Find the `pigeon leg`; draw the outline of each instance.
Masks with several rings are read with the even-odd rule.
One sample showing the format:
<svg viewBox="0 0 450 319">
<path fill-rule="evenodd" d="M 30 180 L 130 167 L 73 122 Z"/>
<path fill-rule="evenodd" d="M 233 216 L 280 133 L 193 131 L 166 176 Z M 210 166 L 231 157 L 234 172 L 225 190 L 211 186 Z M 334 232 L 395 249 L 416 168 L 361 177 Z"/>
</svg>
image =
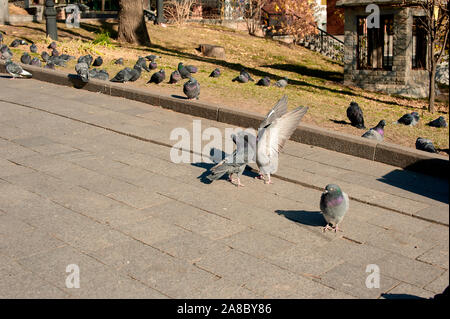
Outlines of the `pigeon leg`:
<svg viewBox="0 0 450 319">
<path fill-rule="evenodd" d="M 273 182 L 271 180 L 270 174 L 268 174 L 268 181 L 265 181 L 265 184 L 273 184 Z"/>
<path fill-rule="evenodd" d="M 336 234 L 337 231 L 341 231 L 342 233 L 342 230 L 337 226 L 339 225 L 337 225 L 333 228 Z"/>
<path fill-rule="evenodd" d="M 241 184 L 240 179 L 238 176 L 237 181 L 237 187 L 242 186 L 240 187 L 244 187 L 246 185 Z"/>
<path fill-rule="evenodd" d="M 333 228 L 329 226 L 329 224 L 326 225 L 326 226 L 322 228 L 322 231 L 325 232 L 328 230 L 332 229 Z"/>
</svg>

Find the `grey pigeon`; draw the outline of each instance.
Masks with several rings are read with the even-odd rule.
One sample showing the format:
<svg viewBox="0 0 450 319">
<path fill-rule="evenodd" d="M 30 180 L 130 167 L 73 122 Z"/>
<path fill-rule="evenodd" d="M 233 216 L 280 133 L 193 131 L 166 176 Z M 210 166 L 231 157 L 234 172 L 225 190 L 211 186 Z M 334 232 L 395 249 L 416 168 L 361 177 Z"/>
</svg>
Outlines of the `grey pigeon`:
<svg viewBox="0 0 450 319">
<path fill-rule="evenodd" d="M 341 190 L 339 186 L 335 184 L 330 184 L 326 186 L 324 191 L 321 196 L 320 203 L 320 208 L 323 216 L 327 223 L 327 224 L 323 229 L 324 232 L 330 229 L 334 229 L 336 233 L 339 230 L 338 225 L 343 219 L 345 215 L 349 208 L 349 198 L 347 194 Z"/>
<path fill-rule="evenodd" d="M 289 78 L 285 77 L 284 78 L 277 81 L 276 81 L 274 85 L 281 88 L 285 88 L 288 84 L 288 79 Z"/>
<path fill-rule="evenodd" d="M 38 49 L 36 45 L 33 43 L 30 45 L 30 52 L 35 53 L 37 53 Z"/>
<path fill-rule="evenodd" d="M 55 64 L 53 62 L 49 61 L 49 63 L 48 61 L 44 67 L 45 68 L 54 70 L 55 68 Z"/>
<path fill-rule="evenodd" d="M 135 65 L 139 65 L 142 71 L 142 69 L 143 69 L 147 71 L 148 72 L 151 70 L 147 67 L 146 63 L 146 59 L 142 57 L 139 57 Z"/>
<path fill-rule="evenodd" d="M 185 66 L 187 70 L 191 73 L 196 73 L 198 72 L 198 68 L 192 65 L 187 65 Z"/>
<path fill-rule="evenodd" d="M 117 73 L 110 81 L 113 82 L 119 82 L 121 83 L 128 82 L 132 76 L 132 69 L 127 67 Z"/>
<path fill-rule="evenodd" d="M 350 120 L 352 126 L 353 126 L 360 129 L 365 129 L 364 119 L 362 110 L 356 102 L 352 101 L 346 111 L 348 119 Z"/>
<path fill-rule="evenodd" d="M 278 156 L 284 145 L 298 126 L 301 120 L 308 110 L 308 107 L 298 107 L 291 111 L 286 113 L 287 107 L 287 97 L 285 94 L 266 116 L 264 120 L 261 124 L 258 131 L 257 144 L 256 163 L 258 166 L 260 174 L 259 178 L 264 179 L 266 184 L 272 184 L 270 175 L 275 173 L 278 168 Z M 268 179 L 264 178 L 267 174 Z"/>
<path fill-rule="evenodd" d="M 44 50 L 41 54 L 42 59 L 44 60 L 42 61 L 48 62 L 50 58 L 50 55 L 45 51 Z"/>
<path fill-rule="evenodd" d="M 35 57 L 31 60 L 30 65 L 38 66 L 41 67 L 42 64 L 39 58 Z"/>
<path fill-rule="evenodd" d="M 3 42 L 3 35 L 0 31 L 0 44 L 4 43 Z"/>
<path fill-rule="evenodd" d="M 244 76 L 246 75 L 241 74 L 239 75 L 233 79 L 232 78 L 232 82 L 236 82 L 237 81 L 241 83 L 247 83 L 249 81 L 248 77 Z"/>
<path fill-rule="evenodd" d="M 444 117 L 443 116 L 439 116 L 438 118 L 434 120 L 427 123 L 428 126 L 440 128 L 444 128 L 448 126 L 448 125 Z"/>
<path fill-rule="evenodd" d="M 189 80 L 183 84 L 183 90 L 184 94 L 189 98 L 187 99 L 195 99 L 193 98 L 199 99 L 200 89 L 200 85 L 197 80 L 192 77 Z"/>
<path fill-rule="evenodd" d="M 55 41 L 52 41 L 47 48 L 50 49 L 56 49 L 57 45 Z"/>
<path fill-rule="evenodd" d="M 178 82 L 182 79 L 180 74 L 178 70 L 176 70 L 171 73 L 169 82 L 170 84 L 174 84 Z"/>
<path fill-rule="evenodd" d="M 87 64 L 89 68 L 91 66 L 93 61 L 93 57 L 89 54 L 86 55 L 82 56 L 81 56 L 78 58 L 77 63 L 81 63 L 83 62 Z"/>
<path fill-rule="evenodd" d="M 137 63 L 131 71 L 131 76 L 129 80 L 130 82 L 134 82 L 139 79 L 141 75 L 142 69 L 141 65 L 138 64 Z"/>
<path fill-rule="evenodd" d="M 81 79 L 82 81 L 86 83 L 89 82 L 90 75 L 89 72 L 89 66 L 84 62 L 80 62 L 75 65 L 75 69 L 78 75 Z"/>
<path fill-rule="evenodd" d="M 153 70 L 157 68 L 157 63 L 154 61 L 150 61 L 148 67 L 150 70 Z"/>
<path fill-rule="evenodd" d="M 58 50 L 57 49 L 53 49 L 51 55 L 53 57 L 58 57 L 60 54 Z"/>
<path fill-rule="evenodd" d="M 376 126 L 370 129 L 361 136 L 364 138 L 373 139 L 379 141 L 383 141 L 384 137 L 384 128 L 386 124 L 387 123 L 383 120 L 381 120 Z"/>
<path fill-rule="evenodd" d="M 156 62 L 154 61 L 158 58 L 162 58 L 160 56 L 152 55 L 148 55 L 144 57 L 146 58 L 145 59 L 149 60 L 147 61 Z"/>
<path fill-rule="evenodd" d="M 254 82 L 254 80 L 247 71 L 243 68 L 242 68 L 240 72 L 240 75 L 242 75 L 248 78 L 248 80 Z"/>
<path fill-rule="evenodd" d="M 14 48 L 19 46 L 20 45 L 28 44 L 23 40 L 19 39 L 15 39 L 15 41 L 14 39 L 10 45 L 10 47 L 13 47 Z"/>
<path fill-rule="evenodd" d="M 431 140 L 425 138 L 419 137 L 418 137 L 415 144 L 416 148 L 416 149 L 432 153 L 438 153 L 433 144 Z"/>
<path fill-rule="evenodd" d="M 190 78 L 191 76 L 191 74 L 188 69 L 184 66 L 182 62 L 179 62 L 177 69 L 178 70 L 180 74 L 183 79 Z"/>
<path fill-rule="evenodd" d="M 165 72 L 162 68 L 161 70 L 152 74 L 151 79 L 146 83 L 153 83 L 158 84 L 164 81 L 165 79 Z"/>
<path fill-rule="evenodd" d="M 67 54 L 62 54 L 58 56 L 61 59 L 67 61 L 74 59 L 75 59 L 75 57 Z"/>
<path fill-rule="evenodd" d="M 97 66 L 97 67 L 102 65 L 103 64 L 103 60 L 101 56 L 100 56 L 96 58 L 93 63 L 93 66 Z"/>
<path fill-rule="evenodd" d="M 121 58 L 117 59 L 114 63 L 114 64 L 123 65 L 124 63 L 123 58 Z"/>
<path fill-rule="evenodd" d="M 95 68 L 89 70 L 89 74 L 90 78 L 97 79 L 101 80 L 106 81 L 109 79 L 109 75 L 106 70 L 99 70 Z"/>
<path fill-rule="evenodd" d="M 32 59 L 30 55 L 26 52 L 25 51 L 21 57 L 21 63 L 25 64 L 29 64 L 31 63 L 31 59 Z"/>
<path fill-rule="evenodd" d="M 401 118 L 397 120 L 394 124 L 400 124 L 413 126 L 417 124 L 420 118 L 419 114 L 417 112 L 413 112 L 409 114 L 404 114 Z"/>
<path fill-rule="evenodd" d="M 206 177 L 211 181 L 217 180 L 226 174 L 228 174 L 228 179 L 233 183 L 234 181 L 232 177 L 235 173 L 237 176 L 237 182 L 236 186 L 245 186 L 241 183 L 240 178 L 245 168 L 249 161 L 253 159 L 255 155 L 255 145 L 256 141 L 250 142 L 249 139 L 253 138 L 254 140 L 254 135 L 240 135 L 243 137 L 240 139 L 235 135 L 233 133 L 233 140 L 236 145 L 236 150 L 230 155 L 210 169 L 210 174 Z"/>
<path fill-rule="evenodd" d="M 7 45 L 3 44 L 0 48 L 0 58 L 6 60 L 11 59 L 13 57 L 13 53 L 12 52 Z"/>
<path fill-rule="evenodd" d="M 33 75 L 29 72 L 23 69 L 20 65 L 16 64 L 10 60 L 8 60 L 5 65 L 6 71 L 14 78 L 23 78 L 21 77 L 31 78 L 32 76 Z"/>
<path fill-rule="evenodd" d="M 266 76 L 266 77 L 261 78 L 256 84 L 256 85 L 261 86 L 270 86 L 270 78 Z"/>
<path fill-rule="evenodd" d="M 209 77 L 213 77 L 215 78 L 220 77 L 221 73 L 220 69 L 218 68 L 217 68 L 213 70 L 209 76 Z"/>
</svg>

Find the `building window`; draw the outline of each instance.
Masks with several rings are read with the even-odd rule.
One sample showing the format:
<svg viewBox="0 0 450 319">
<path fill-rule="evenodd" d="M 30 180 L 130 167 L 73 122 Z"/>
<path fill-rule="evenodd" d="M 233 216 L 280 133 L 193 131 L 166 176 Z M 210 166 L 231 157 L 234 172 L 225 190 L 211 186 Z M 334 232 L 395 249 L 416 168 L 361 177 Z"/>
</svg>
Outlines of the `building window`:
<svg viewBox="0 0 450 319">
<path fill-rule="evenodd" d="M 427 40 L 426 32 L 424 28 L 424 17 L 413 17 L 413 27 L 412 34 L 413 32 L 412 41 L 412 69 L 426 69 Z"/>
<path fill-rule="evenodd" d="M 357 63 L 358 69 L 375 69 L 392 70 L 393 60 L 393 36 L 394 32 L 393 27 L 393 15 L 382 15 L 380 18 L 380 28 L 367 28 L 367 17 L 358 17 L 357 22 L 357 35 L 358 39 L 357 44 Z"/>
</svg>

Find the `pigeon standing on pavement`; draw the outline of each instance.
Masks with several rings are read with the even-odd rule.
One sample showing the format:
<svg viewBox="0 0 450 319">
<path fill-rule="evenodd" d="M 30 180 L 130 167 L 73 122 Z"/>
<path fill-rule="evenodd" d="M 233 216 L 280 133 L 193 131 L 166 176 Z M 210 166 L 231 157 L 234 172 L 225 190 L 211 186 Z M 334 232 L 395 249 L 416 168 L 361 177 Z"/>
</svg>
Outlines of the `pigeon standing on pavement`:
<svg viewBox="0 0 450 319">
<path fill-rule="evenodd" d="M 197 80 L 192 77 L 190 77 L 190 79 L 186 82 L 185 82 L 183 86 L 183 90 L 184 94 L 189 98 L 187 99 L 199 99 L 200 89 L 200 85 Z"/>
<path fill-rule="evenodd" d="M 287 97 L 285 94 L 271 110 L 266 116 L 264 120 L 259 127 L 257 139 L 257 144 L 256 163 L 260 173 L 259 178 L 264 179 L 266 184 L 272 184 L 271 179 L 271 174 L 274 174 L 278 168 L 278 161 L 279 153 L 282 149 L 286 141 L 287 141 L 298 126 L 301 120 L 308 110 L 308 107 L 299 107 L 287 113 Z"/>
<path fill-rule="evenodd" d="M 165 79 L 165 72 L 162 68 L 161 70 L 152 74 L 151 79 L 146 83 L 153 83 L 158 84 L 164 81 Z"/>
<path fill-rule="evenodd" d="M 437 151 L 434 146 L 431 140 L 425 138 L 419 137 L 418 137 L 415 144 L 416 148 L 416 149 L 432 153 L 437 153 Z"/>
<path fill-rule="evenodd" d="M 86 83 L 89 82 L 90 75 L 89 72 L 89 66 L 84 62 L 80 62 L 75 65 L 75 69 L 78 75 L 81 79 L 82 81 Z"/>
<path fill-rule="evenodd" d="M 448 125 L 444 117 L 442 116 L 438 116 L 440 117 L 436 119 L 427 123 L 428 126 L 440 128 L 444 128 L 448 126 Z"/>
<path fill-rule="evenodd" d="M 191 76 L 191 74 L 188 69 L 184 66 L 182 62 L 179 62 L 177 69 L 178 70 L 180 74 L 183 79 L 190 78 Z"/>
<path fill-rule="evenodd" d="M 39 58 L 35 57 L 31 60 L 30 65 L 38 66 L 41 67 L 42 64 Z"/>
<path fill-rule="evenodd" d="M 178 82 L 182 79 L 180 74 L 178 70 L 176 70 L 172 72 L 170 76 L 169 84 L 174 84 Z"/>
<path fill-rule="evenodd" d="M 118 72 L 110 81 L 113 82 L 118 82 L 122 83 L 130 81 L 129 80 L 132 76 L 132 69 L 127 67 Z"/>
<path fill-rule="evenodd" d="M 6 71 L 14 78 L 23 78 L 21 77 L 31 78 L 32 76 L 33 75 L 29 72 L 23 69 L 20 65 L 16 64 L 10 60 L 8 60 L 5 65 Z"/>
<path fill-rule="evenodd" d="M 288 84 L 288 79 L 289 78 L 285 77 L 284 78 L 277 81 L 274 85 L 281 88 L 285 88 Z"/>
<path fill-rule="evenodd" d="M 13 57 L 13 53 L 12 52 L 7 45 L 3 44 L 0 48 L 0 58 L 6 60 L 11 59 Z"/>
<path fill-rule="evenodd" d="M 362 135 L 362 137 L 379 141 L 383 141 L 384 137 L 384 128 L 386 124 L 387 123 L 383 120 L 381 120 L 376 126 L 370 129 Z"/>
<path fill-rule="evenodd" d="M 341 222 L 349 208 L 349 198 L 347 194 L 341 190 L 339 186 L 335 184 L 328 184 L 325 189 L 321 196 L 320 203 L 320 208 L 323 216 L 327 223 L 327 224 L 323 229 L 324 232 L 330 229 L 334 229 L 336 233 L 339 230 L 338 225 Z"/>
<path fill-rule="evenodd" d="M 101 56 L 100 56 L 96 58 L 93 63 L 94 64 L 92 65 L 97 67 L 102 65 L 103 64 L 103 60 Z"/>
<path fill-rule="evenodd" d="M 266 76 L 266 77 L 261 78 L 256 84 L 259 86 L 270 86 L 270 78 Z"/>
<path fill-rule="evenodd" d="M 33 43 L 30 45 L 30 52 L 35 53 L 37 53 L 38 50 L 36 45 Z"/>
<path fill-rule="evenodd" d="M 362 110 L 357 103 L 352 101 L 346 111 L 348 119 L 350 120 L 352 126 L 353 126 L 360 129 L 365 129 L 364 119 Z"/>
<path fill-rule="evenodd" d="M 413 126 L 417 124 L 420 118 L 419 114 L 417 112 L 413 112 L 409 114 L 405 114 L 397 121 L 393 123 L 395 124 L 401 124 Z"/>
<path fill-rule="evenodd" d="M 21 57 L 21 63 L 26 64 L 30 64 L 32 59 L 30 55 L 26 52 L 25 51 Z"/>
<path fill-rule="evenodd" d="M 220 77 L 221 73 L 220 69 L 218 68 L 217 68 L 213 70 L 209 76 L 209 77 L 213 77 L 216 78 Z"/>
</svg>

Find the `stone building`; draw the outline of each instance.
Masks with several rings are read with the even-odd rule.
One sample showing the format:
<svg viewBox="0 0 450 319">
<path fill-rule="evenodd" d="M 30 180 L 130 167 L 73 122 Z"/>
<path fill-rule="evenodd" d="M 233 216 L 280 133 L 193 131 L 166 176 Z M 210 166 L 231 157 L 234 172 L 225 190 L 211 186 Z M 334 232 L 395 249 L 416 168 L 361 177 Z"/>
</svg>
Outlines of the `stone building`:
<svg viewBox="0 0 450 319">
<path fill-rule="evenodd" d="M 355 85 L 368 90 L 400 95 L 410 97 L 423 98 L 428 95 L 428 73 L 426 69 L 426 34 L 419 26 L 424 13 L 420 7 L 412 5 L 404 5 L 404 0 L 341 0 L 336 2 L 336 6 L 344 9 L 345 19 L 344 29 L 345 33 L 344 42 L 344 83 L 348 85 Z M 373 11 L 366 12 L 367 5 L 376 4 L 379 9 L 379 28 L 373 28 L 370 24 L 373 20 L 367 18 Z"/>
</svg>

